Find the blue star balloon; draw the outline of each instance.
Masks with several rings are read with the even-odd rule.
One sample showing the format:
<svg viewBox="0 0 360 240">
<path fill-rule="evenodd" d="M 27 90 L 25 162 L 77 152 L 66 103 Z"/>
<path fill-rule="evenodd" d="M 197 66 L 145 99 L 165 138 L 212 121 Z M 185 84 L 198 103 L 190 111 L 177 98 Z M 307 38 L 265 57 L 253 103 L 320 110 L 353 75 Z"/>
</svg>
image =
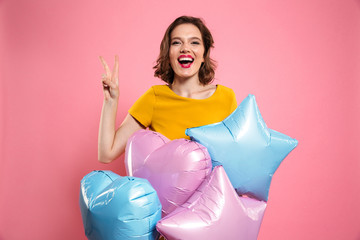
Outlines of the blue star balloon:
<svg viewBox="0 0 360 240">
<path fill-rule="evenodd" d="M 196 141 L 205 146 L 208 150 L 212 159 L 213 167 L 219 165 L 223 166 L 233 186 L 239 195 L 247 195 L 264 201 L 268 201 L 268 194 L 272 176 L 282 161 L 297 145 L 297 140 L 291 138 L 283 134 L 270 129 L 266 125 L 259 111 L 254 95 L 250 95 L 244 99 L 234 112 L 221 122 L 209 125 L 187 129 L 186 133 L 192 140 Z"/>
<path fill-rule="evenodd" d="M 156 223 L 161 219 L 161 205 L 156 192 L 147 180 L 134 177 L 122 177 L 110 171 L 93 171 L 85 176 L 81 181 L 80 196 L 80 207 L 85 233 L 88 239 L 97 240 L 117 240 L 115 239 L 128 240 L 132 239 L 141 240 L 150 240 L 157 239 L 158 235 L 156 228 Z"/>
</svg>

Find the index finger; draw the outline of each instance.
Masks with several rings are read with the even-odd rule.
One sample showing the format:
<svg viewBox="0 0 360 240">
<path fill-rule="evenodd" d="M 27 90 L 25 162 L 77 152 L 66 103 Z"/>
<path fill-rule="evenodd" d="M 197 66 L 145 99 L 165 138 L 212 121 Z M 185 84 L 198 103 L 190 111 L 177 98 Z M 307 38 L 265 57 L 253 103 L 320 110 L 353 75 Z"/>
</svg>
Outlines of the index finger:
<svg viewBox="0 0 360 240">
<path fill-rule="evenodd" d="M 99 57 L 104 68 L 106 73 L 107 77 L 110 77 L 111 76 L 111 72 L 106 62 L 102 56 L 99 56 Z"/>
<path fill-rule="evenodd" d="M 119 58 L 117 54 L 115 57 L 115 63 L 112 74 L 112 81 L 118 83 L 119 73 Z"/>
</svg>

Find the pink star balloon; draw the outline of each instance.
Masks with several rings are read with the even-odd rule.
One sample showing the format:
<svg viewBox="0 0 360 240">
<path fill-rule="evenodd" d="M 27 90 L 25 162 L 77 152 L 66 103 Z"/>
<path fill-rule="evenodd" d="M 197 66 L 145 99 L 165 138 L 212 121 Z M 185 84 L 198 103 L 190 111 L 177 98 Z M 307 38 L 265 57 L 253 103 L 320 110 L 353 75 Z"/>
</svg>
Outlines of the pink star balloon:
<svg viewBox="0 0 360 240">
<path fill-rule="evenodd" d="M 222 166 L 216 166 L 211 174 L 202 184 L 198 189 L 187 201 L 187 202 L 165 217 L 160 220 L 157 224 L 157 229 L 167 240 L 184 239 L 188 240 L 197 239 L 215 240 L 222 239 L 233 239 L 256 240 L 258 235 L 264 212 L 266 208 L 266 202 L 261 201 L 250 198 L 238 196 L 233 187 Z"/>
<path fill-rule="evenodd" d="M 211 159 L 206 148 L 200 144 L 186 139 L 178 139 L 171 141 L 159 133 L 146 130 L 139 130 L 130 137 L 127 144 L 125 154 L 125 163 L 128 175 L 147 179 L 151 184 L 158 194 L 162 206 L 163 216 L 165 216 L 181 205 L 193 194 L 203 181 L 211 172 L 212 167 L 211 163 Z"/>
</svg>

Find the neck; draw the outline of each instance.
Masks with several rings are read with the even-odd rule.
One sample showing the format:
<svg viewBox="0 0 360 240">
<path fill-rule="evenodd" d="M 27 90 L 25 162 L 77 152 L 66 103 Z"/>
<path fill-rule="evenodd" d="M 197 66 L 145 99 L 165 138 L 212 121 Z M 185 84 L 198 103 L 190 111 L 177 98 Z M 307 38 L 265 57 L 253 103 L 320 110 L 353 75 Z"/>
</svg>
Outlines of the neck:
<svg viewBox="0 0 360 240">
<path fill-rule="evenodd" d="M 182 78 L 174 78 L 174 80 L 172 84 L 170 86 L 171 89 L 177 94 L 184 97 L 191 97 L 193 94 L 194 93 L 204 88 L 204 85 L 201 84 L 198 78 L 180 79 Z"/>
<path fill-rule="evenodd" d="M 201 84 L 197 77 L 193 79 L 189 79 L 182 81 L 178 79 L 174 79 L 174 82 L 170 86 L 173 92 L 180 96 L 188 98 L 199 99 L 204 99 L 209 97 L 212 96 L 216 89 L 216 85 L 205 85 Z"/>
</svg>

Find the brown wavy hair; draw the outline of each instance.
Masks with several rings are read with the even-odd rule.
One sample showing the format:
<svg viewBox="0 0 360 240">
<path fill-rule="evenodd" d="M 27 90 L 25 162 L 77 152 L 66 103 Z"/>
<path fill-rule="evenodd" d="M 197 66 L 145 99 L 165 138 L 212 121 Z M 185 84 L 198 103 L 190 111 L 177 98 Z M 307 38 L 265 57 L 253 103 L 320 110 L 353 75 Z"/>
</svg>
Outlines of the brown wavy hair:
<svg viewBox="0 0 360 240">
<path fill-rule="evenodd" d="M 171 23 L 167 29 L 161 42 L 160 49 L 160 53 L 157 59 L 156 64 L 153 68 L 155 69 L 154 77 L 158 77 L 167 83 L 172 84 L 174 77 L 174 72 L 170 65 L 169 52 L 171 41 L 171 34 L 174 29 L 179 25 L 184 24 L 193 24 L 199 29 L 201 33 L 205 51 L 204 52 L 204 61 L 201 66 L 199 70 L 199 80 L 201 84 L 206 85 L 212 82 L 215 76 L 216 62 L 210 58 L 210 49 L 214 47 L 213 45 L 214 43 L 213 38 L 209 30 L 204 23 L 202 19 L 194 17 L 188 16 L 181 16 Z"/>
</svg>

